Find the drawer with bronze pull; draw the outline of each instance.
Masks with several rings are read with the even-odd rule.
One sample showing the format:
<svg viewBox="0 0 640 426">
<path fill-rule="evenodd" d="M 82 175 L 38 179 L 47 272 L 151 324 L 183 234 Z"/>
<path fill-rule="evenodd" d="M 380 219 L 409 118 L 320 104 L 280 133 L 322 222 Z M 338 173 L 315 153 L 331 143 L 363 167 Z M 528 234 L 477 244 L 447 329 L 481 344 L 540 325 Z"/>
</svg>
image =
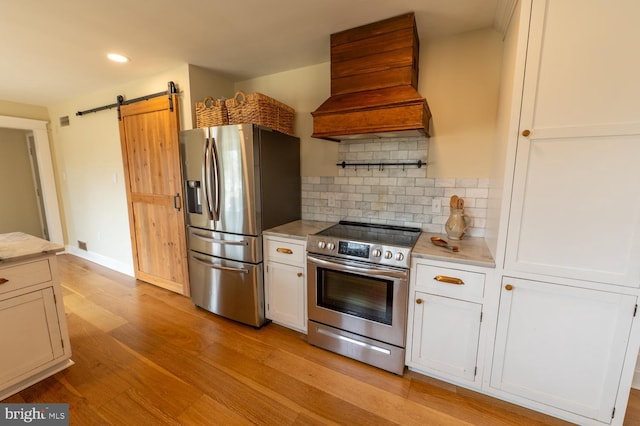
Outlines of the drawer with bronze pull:
<svg viewBox="0 0 640 426">
<path fill-rule="evenodd" d="M 458 269 L 453 269 L 422 264 L 417 264 L 415 289 L 442 296 L 477 302 L 482 302 L 484 292 L 485 274 Z"/>
<path fill-rule="evenodd" d="M 4 264 L 0 264 L 0 294 L 16 290 L 33 285 L 35 285 L 49 281 L 52 279 L 49 263 L 47 259 L 34 261 Z"/>
<path fill-rule="evenodd" d="M 305 243 L 301 240 L 300 244 L 293 243 L 289 240 L 283 240 L 271 237 L 264 239 L 266 257 L 270 260 L 294 265 L 303 266 L 306 247 Z"/>
</svg>

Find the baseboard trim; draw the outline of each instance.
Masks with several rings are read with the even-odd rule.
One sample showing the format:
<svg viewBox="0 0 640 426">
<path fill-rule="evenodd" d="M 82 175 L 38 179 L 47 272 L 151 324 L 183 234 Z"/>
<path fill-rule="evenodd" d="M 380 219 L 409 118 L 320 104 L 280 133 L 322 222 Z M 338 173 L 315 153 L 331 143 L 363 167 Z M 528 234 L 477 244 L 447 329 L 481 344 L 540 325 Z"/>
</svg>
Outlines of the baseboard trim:
<svg viewBox="0 0 640 426">
<path fill-rule="evenodd" d="M 135 278 L 135 273 L 132 265 L 125 264 L 121 262 L 105 256 L 95 253 L 83 250 L 67 245 L 66 248 L 66 252 L 108 268 Z"/>
</svg>

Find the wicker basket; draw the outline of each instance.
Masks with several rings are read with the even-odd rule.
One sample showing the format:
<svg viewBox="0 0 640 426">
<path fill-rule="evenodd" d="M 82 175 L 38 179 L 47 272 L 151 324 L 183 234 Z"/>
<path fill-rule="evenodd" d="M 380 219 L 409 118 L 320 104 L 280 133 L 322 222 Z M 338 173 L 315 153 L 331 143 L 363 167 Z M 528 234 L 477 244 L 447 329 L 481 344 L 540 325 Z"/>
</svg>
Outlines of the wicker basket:
<svg viewBox="0 0 640 426">
<path fill-rule="evenodd" d="M 195 108 L 196 116 L 196 128 L 224 125 L 229 124 L 229 121 L 226 107 L 226 103 L 224 99 L 215 99 L 211 97 L 207 97 L 201 102 L 196 102 Z"/>
<path fill-rule="evenodd" d="M 294 135 L 293 125 L 295 112 L 294 109 L 274 99 L 260 93 L 254 93 L 246 94 L 242 91 L 238 91 L 233 98 L 225 101 L 229 119 L 229 124 L 237 124 L 248 123 L 262 125 L 292 136 Z"/>
</svg>

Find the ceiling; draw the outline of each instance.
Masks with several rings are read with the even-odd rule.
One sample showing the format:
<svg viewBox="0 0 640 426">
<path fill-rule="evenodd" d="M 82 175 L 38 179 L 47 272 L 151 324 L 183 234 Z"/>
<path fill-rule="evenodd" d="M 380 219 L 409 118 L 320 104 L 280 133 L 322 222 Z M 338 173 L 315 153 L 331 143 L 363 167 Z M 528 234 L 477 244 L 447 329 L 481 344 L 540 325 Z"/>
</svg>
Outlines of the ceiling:
<svg viewBox="0 0 640 426">
<path fill-rule="evenodd" d="M 212 0 L 113 0 L 98 2 L 83 0 L 44 1 L 40 0 L 0 0 L 2 11 L 0 22 L 1 55 L 4 66 L 0 67 L 0 99 L 36 105 L 48 106 L 105 88 L 114 87 L 168 70 L 187 63 L 213 70 L 233 80 L 238 81 L 329 61 L 329 34 L 412 11 L 415 12 L 421 42 L 472 30 L 491 27 L 501 0 L 237 0 L 230 1 Z M 106 54 L 113 51 L 132 58 L 128 64 L 112 63 L 106 59 Z"/>
</svg>

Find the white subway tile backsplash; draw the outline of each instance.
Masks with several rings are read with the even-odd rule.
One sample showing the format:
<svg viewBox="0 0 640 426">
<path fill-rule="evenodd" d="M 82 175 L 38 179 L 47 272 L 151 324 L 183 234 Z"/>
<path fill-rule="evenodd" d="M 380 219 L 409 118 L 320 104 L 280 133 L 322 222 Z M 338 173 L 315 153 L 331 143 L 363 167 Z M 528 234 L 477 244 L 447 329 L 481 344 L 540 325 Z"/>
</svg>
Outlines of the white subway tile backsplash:
<svg viewBox="0 0 640 426">
<path fill-rule="evenodd" d="M 374 165 L 339 168 L 337 177 L 302 177 L 302 219 L 330 221 L 347 220 L 418 227 L 427 232 L 444 233 L 444 225 L 449 215 L 449 199 L 453 194 L 465 199 L 465 214 L 469 216 L 470 227 L 467 233 L 473 236 L 483 236 L 487 214 L 489 178 L 426 178 L 427 138 L 407 138 L 383 141 L 377 140 L 353 141 L 340 144 L 338 162 L 367 163 L 389 162 L 412 163 L 406 166 Z M 438 198 L 442 203 L 441 213 L 433 213 L 432 208 L 433 198 Z M 419 159 L 424 165 L 419 168 L 414 164 Z"/>
<path fill-rule="evenodd" d="M 435 187 L 455 188 L 455 182 L 456 182 L 455 178 L 437 178 L 439 179 L 435 179 Z"/>
<path fill-rule="evenodd" d="M 482 198 L 487 199 L 489 190 L 488 188 L 467 188 L 466 192 L 466 196 L 470 198 Z"/>
</svg>

